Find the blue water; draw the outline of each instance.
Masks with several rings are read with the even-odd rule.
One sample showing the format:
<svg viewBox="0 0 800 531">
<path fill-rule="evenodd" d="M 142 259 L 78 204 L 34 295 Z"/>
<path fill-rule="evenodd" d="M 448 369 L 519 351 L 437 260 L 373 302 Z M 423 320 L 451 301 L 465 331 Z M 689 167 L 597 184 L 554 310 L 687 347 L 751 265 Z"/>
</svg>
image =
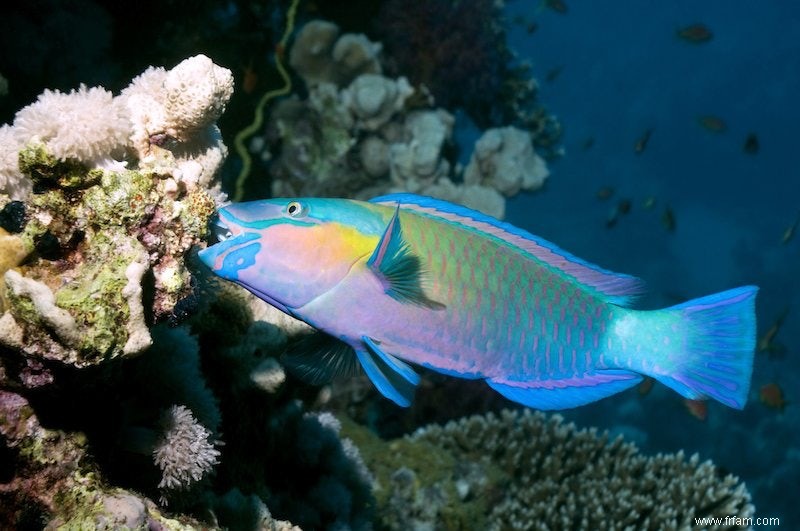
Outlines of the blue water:
<svg viewBox="0 0 800 531">
<path fill-rule="evenodd" d="M 690 416 L 677 395 L 658 387 L 642 399 L 633 391 L 567 415 L 582 425 L 599 425 L 629 436 L 647 450 L 697 452 L 744 479 L 754 495 L 758 516 L 781 516 L 783 524 L 800 521 L 800 513 L 792 494 L 800 484 L 800 417 L 797 379 L 800 375 L 800 234 L 784 245 L 780 238 L 800 213 L 800 170 L 797 159 L 800 118 L 800 3 L 719 1 L 703 2 L 568 2 L 568 14 L 538 9 L 535 2 L 512 1 L 506 6 L 510 21 L 516 14 L 538 23 L 538 29 L 530 35 L 522 25 L 509 22 L 509 45 L 533 64 L 534 77 L 540 80 L 540 101 L 563 122 L 565 155 L 550 165 L 552 175 L 543 191 L 518 196 L 509 202 L 507 219 L 598 265 L 644 278 L 650 290 L 641 307 L 658 307 L 743 284 L 755 284 L 761 287 L 756 307 L 761 335 L 787 307 L 789 312 L 776 339 L 787 350 L 782 354 L 757 353 L 750 402 L 742 413 L 710 403 L 706 421 Z M 781 413 L 759 402 L 758 388 L 773 381 L 782 387 L 789 403 Z M 700 21 L 713 31 L 712 41 L 696 45 L 677 38 L 676 29 Z M 631 199 L 632 209 L 611 228 L 605 227 L 609 212 L 620 198 Z M 699 126 L 697 116 L 718 115 L 728 126 L 718 134 Z M 660 215 L 667 204 L 675 212 L 675 232 L 665 230 Z M 750 132 L 757 134 L 760 148 L 756 155 L 743 152 L 744 140 Z M 634 145 L 648 127 L 654 130 L 645 150 L 636 155 Z M 612 199 L 600 201 L 595 192 L 605 185 L 616 189 Z M 657 199 L 652 211 L 641 204 L 650 195 Z M 554 67 L 562 70 L 552 82 L 543 80 Z M 595 144 L 583 149 L 589 137 Z"/>
</svg>

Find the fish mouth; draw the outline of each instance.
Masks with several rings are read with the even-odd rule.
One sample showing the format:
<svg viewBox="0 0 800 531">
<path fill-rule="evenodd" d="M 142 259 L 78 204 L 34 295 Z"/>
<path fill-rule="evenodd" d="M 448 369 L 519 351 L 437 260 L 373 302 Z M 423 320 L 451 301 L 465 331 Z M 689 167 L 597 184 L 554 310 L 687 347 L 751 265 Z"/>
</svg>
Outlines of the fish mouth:
<svg viewBox="0 0 800 531">
<path fill-rule="evenodd" d="M 209 222 L 209 231 L 210 235 L 207 247 L 199 251 L 198 254 L 200 261 L 220 275 L 221 262 L 218 260 L 228 251 L 235 248 L 249 243 L 259 238 L 258 233 L 248 232 L 244 232 L 234 224 L 232 229 L 222 221 L 218 215 L 212 218 Z"/>
<path fill-rule="evenodd" d="M 209 233 L 210 231 L 209 245 L 213 245 L 217 243 L 225 241 L 233 237 L 233 234 L 229 227 L 220 219 L 219 215 L 215 215 L 209 222 Z"/>
</svg>

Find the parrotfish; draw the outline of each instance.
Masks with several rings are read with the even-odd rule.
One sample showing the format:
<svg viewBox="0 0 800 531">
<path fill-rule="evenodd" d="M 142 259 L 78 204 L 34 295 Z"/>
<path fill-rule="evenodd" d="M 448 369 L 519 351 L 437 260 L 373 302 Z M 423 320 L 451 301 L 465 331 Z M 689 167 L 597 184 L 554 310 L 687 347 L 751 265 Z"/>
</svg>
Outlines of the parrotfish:
<svg viewBox="0 0 800 531">
<path fill-rule="evenodd" d="M 640 280 L 595 266 L 526 231 L 473 210 L 436 199 L 409 194 L 395 194 L 364 201 L 319 198 L 273 199 L 231 204 L 219 209 L 215 230 L 220 241 L 199 252 L 200 259 L 217 275 L 240 285 L 282 311 L 317 328 L 325 339 L 284 355 L 286 365 L 316 384 L 351 372 L 360 365 L 380 392 L 400 406 L 409 406 L 420 377 L 412 364 L 465 379 L 481 379 L 506 398 L 533 408 L 548 410 L 576 407 L 618 393 L 652 377 L 692 400 L 712 398 L 734 408 L 743 408 L 748 394 L 755 344 L 754 286 L 740 287 L 659 310 L 646 311 L 630 308 L 641 287 Z"/>
</svg>

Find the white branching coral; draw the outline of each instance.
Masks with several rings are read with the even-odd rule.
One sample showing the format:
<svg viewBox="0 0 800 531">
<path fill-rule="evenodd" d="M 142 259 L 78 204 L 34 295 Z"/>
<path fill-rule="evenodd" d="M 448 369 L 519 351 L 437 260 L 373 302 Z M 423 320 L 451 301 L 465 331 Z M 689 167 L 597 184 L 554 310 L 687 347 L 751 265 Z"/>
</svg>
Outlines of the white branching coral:
<svg viewBox="0 0 800 531">
<path fill-rule="evenodd" d="M 8 125 L 2 125 L 0 128 L 0 194 L 6 194 L 13 200 L 18 200 L 22 199 L 28 195 L 32 187 L 31 181 L 20 173 L 18 162 L 18 153 L 22 146 L 15 133 L 14 129 Z"/>
<path fill-rule="evenodd" d="M 118 97 L 101 87 L 81 87 L 68 93 L 46 89 L 34 103 L 22 109 L 16 115 L 12 126 L 0 126 L 0 194 L 23 201 L 31 191 L 31 181 L 21 173 L 17 163 L 20 150 L 32 143 L 41 143 L 49 154 L 60 160 L 76 160 L 90 168 L 100 168 L 121 171 L 124 167 L 155 170 L 185 184 L 188 190 L 196 187 L 211 188 L 215 196 L 221 196 L 212 182 L 227 152 L 216 124 L 233 92 L 233 77 L 231 71 L 218 65 L 202 54 L 186 59 L 170 70 L 159 67 L 151 67 L 137 77 Z"/>
<path fill-rule="evenodd" d="M 130 125 L 125 108 L 113 97 L 112 93 L 100 87 L 87 88 L 84 84 L 78 89 L 65 94 L 59 91 L 45 90 L 34 103 L 20 110 L 15 117 L 13 129 L 19 142 L 24 145 L 34 139 L 44 143 L 51 154 L 61 160 L 75 159 L 92 166 L 100 164 L 111 158 L 121 158 L 128 140 Z"/>
<path fill-rule="evenodd" d="M 153 453 L 155 463 L 162 471 L 162 478 L 158 486 L 162 489 L 184 489 L 201 480 L 219 461 L 220 453 L 211 440 L 212 433 L 196 420 L 189 409 L 181 405 L 175 405 L 165 412 L 162 420 L 165 430 Z"/>
</svg>

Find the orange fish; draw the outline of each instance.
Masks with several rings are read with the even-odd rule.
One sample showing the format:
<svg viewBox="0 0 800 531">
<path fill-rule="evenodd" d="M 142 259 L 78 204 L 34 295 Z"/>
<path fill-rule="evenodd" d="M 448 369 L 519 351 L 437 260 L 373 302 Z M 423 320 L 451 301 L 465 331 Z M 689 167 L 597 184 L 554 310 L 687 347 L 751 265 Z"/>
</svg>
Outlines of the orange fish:
<svg viewBox="0 0 800 531">
<path fill-rule="evenodd" d="M 642 382 L 638 385 L 637 389 L 640 396 L 644 396 L 648 394 L 652 390 L 655 380 L 654 378 L 650 377 L 645 377 Z"/>
<path fill-rule="evenodd" d="M 695 23 L 676 30 L 676 35 L 683 40 L 695 44 L 699 44 L 707 42 L 713 38 L 713 34 L 707 26 L 701 23 Z"/>
<path fill-rule="evenodd" d="M 602 186 L 596 193 L 597 199 L 602 200 L 606 200 L 610 198 L 614 193 L 614 188 L 610 186 Z"/>
<path fill-rule="evenodd" d="M 704 115 L 697 118 L 698 122 L 702 127 L 711 132 L 717 133 L 721 133 L 727 130 L 727 124 L 720 117 L 713 115 Z"/>
<path fill-rule="evenodd" d="M 258 76 L 253 67 L 252 62 L 244 68 L 244 72 L 242 84 L 242 90 L 247 94 L 251 94 L 255 90 L 258 80 Z"/>
<path fill-rule="evenodd" d="M 707 417 L 707 402 L 704 400 L 698 400 L 684 399 L 684 404 L 688 412 L 697 419 L 701 421 L 705 421 Z"/>
<path fill-rule="evenodd" d="M 768 407 L 782 411 L 785 406 L 786 406 L 787 402 L 784 397 L 782 390 L 778 384 L 774 383 L 769 383 L 762 386 L 759 391 L 759 398 L 762 403 Z"/>
</svg>

